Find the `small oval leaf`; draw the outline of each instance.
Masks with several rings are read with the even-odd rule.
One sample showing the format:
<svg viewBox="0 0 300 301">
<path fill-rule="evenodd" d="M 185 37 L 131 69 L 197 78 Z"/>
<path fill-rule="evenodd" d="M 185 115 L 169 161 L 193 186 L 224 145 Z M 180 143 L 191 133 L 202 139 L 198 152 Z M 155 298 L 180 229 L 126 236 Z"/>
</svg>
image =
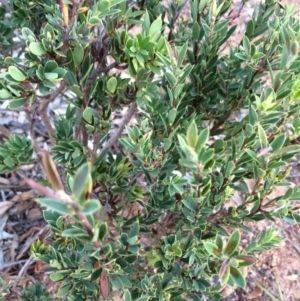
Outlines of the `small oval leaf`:
<svg viewBox="0 0 300 301">
<path fill-rule="evenodd" d="M 38 56 L 40 56 L 46 53 L 46 51 L 41 43 L 35 42 L 31 42 L 29 46 L 29 48 L 30 52 Z"/>
<path fill-rule="evenodd" d="M 117 79 L 115 77 L 111 77 L 107 82 L 107 88 L 109 92 L 113 94 L 114 93 L 115 93 L 117 86 Z"/>
<path fill-rule="evenodd" d="M 237 248 L 240 242 L 241 236 L 239 230 L 235 230 L 230 236 L 224 251 L 224 254 L 227 256 L 229 256 L 233 254 Z"/>
<path fill-rule="evenodd" d="M 14 66 L 10 66 L 8 69 L 8 71 L 10 75 L 14 80 L 19 81 L 23 81 L 27 78 L 26 73 L 24 74 L 25 73 L 18 68 Z"/>
</svg>

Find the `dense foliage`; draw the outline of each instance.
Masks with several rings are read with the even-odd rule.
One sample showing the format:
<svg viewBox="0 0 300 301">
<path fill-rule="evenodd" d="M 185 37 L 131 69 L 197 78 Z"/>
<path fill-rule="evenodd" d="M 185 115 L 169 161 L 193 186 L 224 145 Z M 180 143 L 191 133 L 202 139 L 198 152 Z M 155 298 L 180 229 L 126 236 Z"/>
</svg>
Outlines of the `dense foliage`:
<svg viewBox="0 0 300 301">
<path fill-rule="evenodd" d="M 225 285 L 242 287 L 246 285 L 242 268 L 256 263 L 255 254 L 276 246 L 280 239 L 276 230 L 268 229 L 260 234 L 247 246 L 240 248 L 241 233 L 252 230 L 246 223 L 277 218 L 293 223 L 300 222 L 300 217 L 290 200 L 300 200 L 299 188 L 291 186 L 283 196 L 267 201 L 267 197 L 276 185 L 290 186 L 285 179 L 289 171 L 288 163 L 300 150 L 297 140 L 300 130 L 298 99 L 300 94 L 299 58 L 300 26 L 291 8 L 282 6 L 277 0 L 268 0 L 257 8 L 239 45 L 235 47 L 228 42 L 237 28 L 231 23 L 236 16 L 231 12 L 232 0 L 192 0 L 186 4 L 179 0 L 168 4 L 158 0 L 141 1 L 107 0 L 94 1 L 13 0 L 1 1 L 0 44 L 0 99 L 8 103 L 8 108 L 26 111 L 29 125 L 33 114 L 38 114 L 49 132 L 49 153 L 42 153 L 33 131 L 30 138 L 11 136 L 0 148 L 0 171 L 5 172 L 18 170 L 21 165 L 41 160 L 51 188 L 40 183 L 38 179 L 25 179 L 41 196 L 36 200 L 45 207 L 44 217 L 52 232 L 46 241 L 36 241 L 31 249 L 33 256 L 50 266 L 52 280 L 61 284 L 56 296 L 50 296 L 37 284 L 27 289 L 21 300 L 31 300 L 35 294 L 44 300 L 104 300 L 157 300 L 202 300 L 203 295 L 218 300 Z M 59 95 L 69 104 L 65 113 L 50 118 L 47 108 Z M 112 124 L 112 113 L 126 107 L 127 111 L 116 130 Z M 237 190 L 243 197 L 240 205 L 230 200 Z M 256 186 L 249 192 L 246 179 L 254 179 Z M 56 165 L 65 172 L 61 180 Z M 183 18 L 182 7 L 191 7 Z"/>
</svg>

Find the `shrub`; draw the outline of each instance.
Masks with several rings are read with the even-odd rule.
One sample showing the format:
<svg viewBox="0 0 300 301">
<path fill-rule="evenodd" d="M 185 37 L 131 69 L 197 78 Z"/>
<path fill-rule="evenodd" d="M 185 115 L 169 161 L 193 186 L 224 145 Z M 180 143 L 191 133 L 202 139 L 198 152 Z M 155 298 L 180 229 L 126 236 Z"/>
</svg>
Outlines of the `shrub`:
<svg viewBox="0 0 300 301">
<path fill-rule="evenodd" d="M 300 222 L 300 216 L 290 200 L 300 200 L 299 187 L 292 187 L 285 179 L 289 171 L 289 162 L 300 150 L 296 140 L 300 130 L 298 99 L 300 94 L 299 59 L 300 26 L 291 9 L 274 0 L 268 0 L 257 8 L 239 45 L 235 47 L 228 42 L 237 27 L 230 24 L 234 17 L 230 12 L 231 0 L 191 0 L 188 18 L 182 18 L 181 11 L 186 3 L 176 1 L 166 4 L 159 0 L 139 1 L 112 0 L 90 1 L 35 1 L 13 0 L 0 7 L 1 55 L 0 97 L 12 109 L 26 110 L 29 125 L 34 113 L 39 115 L 50 135 L 49 153 L 42 153 L 33 130 L 30 138 L 12 136 L 1 146 L 0 167 L 2 172 L 18 170 L 21 165 L 41 160 L 51 188 L 43 185 L 36 179 L 25 179 L 29 185 L 40 193 L 37 201 L 45 208 L 44 217 L 52 233 L 46 241 L 36 241 L 31 248 L 33 256 L 50 266 L 52 281 L 62 283 L 54 300 L 102 300 L 122 298 L 126 300 L 200 300 L 205 296 L 218 300 L 224 287 L 228 285 L 244 288 L 246 284 L 242 268 L 256 263 L 255 254 L 276 246 L 280 240 L 277 230 L 271 228 L 261 233 L 248 245 L 240 247 L 241 232 L 252 231 L 248 223 L 279 218 L 293 223 Z M 47 112 L 48 106 L 60 95 L 69 104 L 66 112 L 51 118 Z M 287 192 L 282 196 L 267 201 L 274 186 L 288 186 Z M 118 109 L 128 109 L 117 129 L 113 127 L 112 116 Z M 29 288 L 26 295 L 38 290 L 48 300 L 48 296 L 39 285 Z M 236 205 L 231 200 L 235 191 L 242 195 L 242 202 Z M 254 190 L 248 191 L 247 179 L 254 179 Z M 64 172 L 61 180 L 56 165 Z"/>
</svg>

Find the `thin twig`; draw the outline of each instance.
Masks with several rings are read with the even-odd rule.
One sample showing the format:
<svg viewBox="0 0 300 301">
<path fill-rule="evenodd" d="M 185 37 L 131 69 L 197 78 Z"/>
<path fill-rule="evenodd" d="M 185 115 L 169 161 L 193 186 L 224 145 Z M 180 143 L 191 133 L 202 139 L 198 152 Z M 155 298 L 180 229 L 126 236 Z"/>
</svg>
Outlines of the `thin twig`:
<svg viewBox="0 0 300 301">
<path fill-rule="evenodd" d="M 39 109 L 39 111 L 43 111 L 46 110 L 49 104 L 56 99 L 59 94 L 61 94 L 66 86 L 66 85 L 65 81 L 62 81 L 60 85 L 55 91 L 50 94 L 46 96 L 39 96 L 40 99 L 44 99 L 45 97 L 45 100 L 41 102 Z"/>
<path fill-rule="evenodd" d="M 6 0 L 0 0 L 0 2 L 7 10 L 7 11 L 11 12 L 12 11 L 12 7 L 8 4 Z"/>
<path fill-rule="evenodd" d="M 10 262 L 3 264 L 2 269 L 8 268 L 19 264 L 27 262 L 27 258 L 26 260 L 20 260 L 18 261 Z"/>
<path fill-rule="evenodd" d="M 211 132 L 211 134 L 215 133 L 231 116 L 239 106 L 241 102 L 242 98 L 243 97 L 239 97 L 235 102 L 231 108 L 227 113 L 224 118 L 220 120 L 217 124 L 214 125 L 210 132 Z"/>
<path fill-rule="evenodd" d="M 51 144 L 53 147 L 55 144 L 55 139 L 53 138 L 55 134 L 54 130 L 52 126 L 49 118 L 46 112 L 44 111 L 40 111 L 39 114 L 42 119 L 43 122 L 45 126 L 46 127 L 50 138 Z"/>
<path fill-rule="evenodd" d="M 10 131 L 2 125 L 0 125 L 0 133 L 2 134 L 7 138 L 9 138 L 10 134 Z"/>
<path fill-rule="evenodd" d="M 25 111 L 28 123 L 28 126 L 29 130 L 33 145 L 34 149 L 36 153 L 40 153 L 41 151 L 41 150 L 36 140 L 35 134 L 34 132 L 34 128 L 33 121 L 29 110 L 28 107 Z"/>
<path fill-rule="evenodd" d="M 49 96 L 45 97 L 39 97 L 40 99 L 40 106 L 38 111 L 41 118 L 47 130 L 50 137 L 51 143 L 53 145 L 55 145 L 55 141 L 53 137 L 54 137 L 55 133 L 50 121 L 49 117 L 46 112 L 46 110 L 49 104 L 56 99 L 58 95 L 62 93 L 65 88 L 66 85 L 65 81 L 62 81 L 59 87 L 52 93 Z M 41 100 L 42 98 L 46 98 L 45 100 Z"/>
<path fill-rule="evenodd" d="M 133 116 L 136 112 L 137 108 L 137 106 L 136 102 L 133 102 L 129 107 L 127 114 L 124 116 L 120 124 L 118 129 L 115 132 L 104 145 L 102 151 L 103 153 L 104 149 L 111 147 L 118 139 L 122 134 L 122 133 L 125 128 L 125 127 L 129 122 Z"/>
<path fill-rule="evenodd" d="M 171 40 L 174 27 L 175 24 L 180 14 L 180 13 L 185 6 L 187 2 L 187 0 L 185 0 L 185 1 L 177 11 L 176 13 L 171 20 L 169 27 L 170 29 L 168 36 L 168 41 L 170 41 Z"/>
<path fill-rule="evenodd" d="M 25 273 L 28 268 L 32 262 L 33 260 L 33 256 L 31 255 L 26 262 L 22 268 L 19 272 L 17 278 L 17 280 L 16 278 L 13 285 L 13 289 L 14 291 L 19 281 Z"/>
</svg>

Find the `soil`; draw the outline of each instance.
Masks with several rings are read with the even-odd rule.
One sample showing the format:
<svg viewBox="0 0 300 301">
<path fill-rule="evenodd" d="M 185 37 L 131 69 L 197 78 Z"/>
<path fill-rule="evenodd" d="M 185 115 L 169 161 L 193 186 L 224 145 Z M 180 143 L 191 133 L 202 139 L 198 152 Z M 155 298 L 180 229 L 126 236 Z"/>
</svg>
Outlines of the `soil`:
<svg viewBox="0 0 300 301">
<path fill-rule="evenodd" d="M 11 174 L 8 177 L 0 173 L 0 243 L 0 276 L 11 283 L 18 283 L 12 287 L 12 293 L 6 296 L 6 300 L 18 300 L 17 296 L 29 282 L 41 281 L 48 287 L 50 292 L 55 290 L 55 286 L 49 281 L 49 277 L 43 270 L 43 265 L 33 261 L 28 252 L 31 244 L 38 239 L 43 239 L 47 234 L 45 230 L 40 208 L 32 201 L 33 195 L 29 189 L 24 189 L 23 185 L 15 175 Z M 269 227 L 276 227 L 279 231 L 279 235 L 284 239 L 278 248 L 267 251 L 257 256 L 258 261 L 255 265 L 247 270 L 247 285 L 246 289 L 227 290 L 227 295 L 224 301 L 245 300 L 252 300 L 263 301 L 276 300 L 295 301 L 300 300 L 300 226 L 288 224 L 280 221 L 271 222 L 263 221 L 254 225 L 254 232 L 260 231 Z M 258 0 L 250 0 L 246 4 L 239 17 L 233 21 L 239 24 L 236 35 L 230 40 L 234 44 L 238 44 L 245 28 L 245 24 L 251 15 Z M 22 171 L 28 176 L 35 179 L 44 177 L 37 166 L 28 166 Z M 34 129 L 41 137 L 39 142 L 42 143 L 50 139 L 44 127 L 36 124 Z M 20 115 L 18 120 L 11 122 L 15 131 L 19 134 L 26 133 L 30 130 L 20 123 Z M 282 0 L 281 5 L 294 4 L 300 16 L 300 0 Z M 295 176 L 291 179 L 297 184 L 300 184 L 300 171 L 296 163 L 293 172 Z M 243 233 L 242 243 L 245 247 L 251 240 L 255 234 Z M 4 137 L 6 128 L 0 125 L 0 141 Z M 238 11 L 240 0 L 235 0 L 235 7 Z M 278 195 L 283 192 L 278 191 Z M 271 298 L 269 294 L 275 297 Z"/>
</svg>

